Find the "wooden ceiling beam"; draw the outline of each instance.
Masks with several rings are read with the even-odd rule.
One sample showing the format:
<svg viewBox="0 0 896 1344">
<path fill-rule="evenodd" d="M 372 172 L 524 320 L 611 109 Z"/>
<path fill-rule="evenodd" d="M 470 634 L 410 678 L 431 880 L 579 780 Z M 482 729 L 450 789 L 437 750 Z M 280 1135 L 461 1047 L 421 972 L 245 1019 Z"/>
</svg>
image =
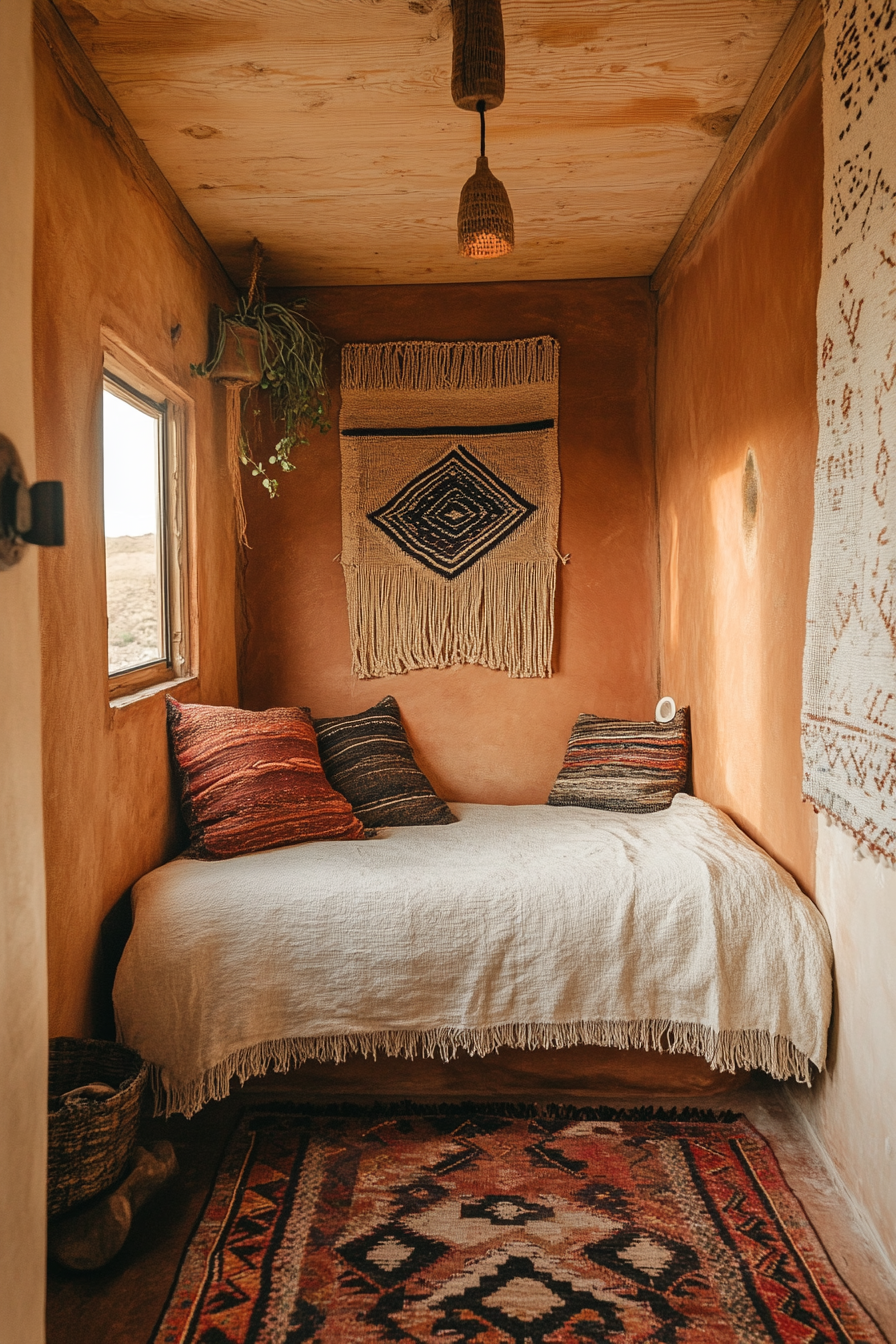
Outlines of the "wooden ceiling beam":
<svg viewBox="0 0 896 1344">
<path fill-rule="evenodd" d="M 52 0 L 35 0 L 33 8 L 34 30 L 49 50 L 70 97 L 78 110 L 104 133 L 123 160 L 168 217 L 192 254 L 232 289 L 232 283 L 206 239 L 87 57 Z"/>
<path fill-rule="evenodd" d="M 668 287 L 678 266 L 697 240 L 733 176 L 823 24 L 823 17 L 820 0 L 801 0 L 752 92 L 712 168 L 697 193 L 668 248 L 651 278 L 651 288 L 661 294 Z"/>
</svg>

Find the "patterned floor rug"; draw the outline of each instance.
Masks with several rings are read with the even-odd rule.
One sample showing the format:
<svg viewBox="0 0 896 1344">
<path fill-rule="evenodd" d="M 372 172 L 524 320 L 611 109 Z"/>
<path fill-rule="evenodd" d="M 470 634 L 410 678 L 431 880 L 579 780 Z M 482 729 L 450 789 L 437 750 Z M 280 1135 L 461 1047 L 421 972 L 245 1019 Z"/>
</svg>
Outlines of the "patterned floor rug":
<svg viewBox="0 0 896 1344">
<path fill-rule="evenodd" d="M 328 1115 L 273 1107 L 247 1112 L 230 1143 L 209 1200 L 189 1244 L 153 1344 L 423 1344 L 570 1344 L 585 1341 L 655 1341 L 661 1344 L 828 1344 L 883 1344 L 883 1337 L 834 1271 L 766 1142 L 742 1117 L 668 1113 L 457 1107 L 430 1110 L 409 1106 Z"/>
</svg>

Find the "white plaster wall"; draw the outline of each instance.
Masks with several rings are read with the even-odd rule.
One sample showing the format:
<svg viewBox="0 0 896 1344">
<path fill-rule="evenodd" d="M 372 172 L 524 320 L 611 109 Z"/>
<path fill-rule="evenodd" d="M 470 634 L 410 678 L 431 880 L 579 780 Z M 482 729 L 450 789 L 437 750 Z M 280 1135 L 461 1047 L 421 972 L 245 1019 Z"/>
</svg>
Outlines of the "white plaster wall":
<svg viewBox="0 0 896 1344">
<path fill-rule="evenodd" d="M 829 1071 L 810 1090 L 794 1088 L 792 1092 L 846 1186 L 875 1231 L 892 1266 L 896 1266 L 896 870 L 890 866 L 857 857 L 854 841 L 836 826 L 820 824 L 817 855 L 817 901 L 830 926 L 834 946 L 836 994 Z"/>
<path fill-rule="evenodd" d="M 47 1016 L 44 867 L 40 743 L 40 663 L 36 553 L 31 553 L 14 569 L 0 573 L 0 1344 L 40 1344 L 44 1337 Z M 30 0 L 0 0 L 0 430 L 17 445 L 30 479 L 34 476 L 31 303 L 34 176 L 34 131 Z"/>
</svg>

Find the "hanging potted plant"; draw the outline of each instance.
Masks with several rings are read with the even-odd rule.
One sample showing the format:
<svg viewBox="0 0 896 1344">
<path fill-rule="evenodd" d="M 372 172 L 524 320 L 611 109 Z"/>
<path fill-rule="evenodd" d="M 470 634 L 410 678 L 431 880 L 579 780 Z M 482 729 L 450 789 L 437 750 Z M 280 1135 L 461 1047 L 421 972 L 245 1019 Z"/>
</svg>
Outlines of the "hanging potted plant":
<svg viewBox="0 0 896 1344">
<path fill-rule="evenodd" d="M 262 248 L 256 241 L 253 270 L 248 293 L 238 299 L 236 312 L 228 313 L 214 306 L 209 358 L 203 364 L 191 365 L 192 374 L 223 383 L 227 389 L 227 449 L 237 507 L 237 519 L 241 542 L 245 543 L 245 513 L 242 501 L 240 464 L 260 479 L 271 500 L 277 496 L 279 484 L 277 470 L 285 474 L 295 469 L 292 450 L 308 444 L 307 433 L 313 428 L 325 433 L 330 427 L 327 417 L 329 398 L 324 371 L 325 338 L 303 311 L 307 301 L 302 299 L 285 304 L 267 301 L 259 283 Z M 258 438 L 244 422 L 244 390 L 258 387 L 268 397 L 272 420 L 281 432 L 270 453 L 252 445 Z"/>
</svg>

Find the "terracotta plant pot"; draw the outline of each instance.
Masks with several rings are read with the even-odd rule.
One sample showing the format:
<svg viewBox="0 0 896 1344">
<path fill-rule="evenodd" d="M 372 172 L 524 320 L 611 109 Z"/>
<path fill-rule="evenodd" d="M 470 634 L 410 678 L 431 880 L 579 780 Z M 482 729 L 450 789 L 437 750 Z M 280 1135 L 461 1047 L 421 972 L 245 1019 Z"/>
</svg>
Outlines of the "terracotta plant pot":
<svg viewBox="0 0 896 1344">
<path fill-rule="evenodd" d="M 262 374 L 259 350 L 259 333 L 250 327 L 227 324 L 225 328 L 225 347 L 223 356 L 211 375 L 213 381 L 236 383 L 242 385 L 256 385 L 261 382 Z"/>
</svg>

